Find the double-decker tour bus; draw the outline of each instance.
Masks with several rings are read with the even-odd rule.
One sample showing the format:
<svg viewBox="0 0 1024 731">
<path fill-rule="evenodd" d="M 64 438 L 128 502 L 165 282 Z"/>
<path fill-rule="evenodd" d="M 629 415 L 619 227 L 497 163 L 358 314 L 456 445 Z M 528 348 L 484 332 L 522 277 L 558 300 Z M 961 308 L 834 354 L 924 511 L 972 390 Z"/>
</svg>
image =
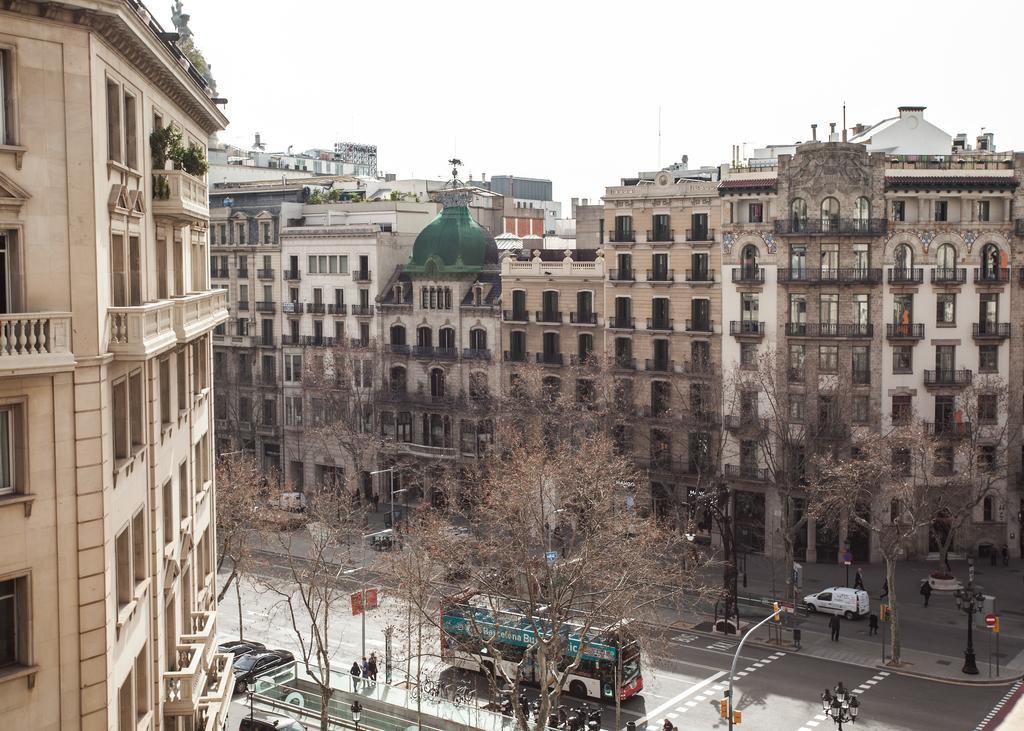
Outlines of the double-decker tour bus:
<svg viewBox="0 0 1024 731">
<path fill-rule="evenodd" d="M 535 644 L 537 630 L 543 634 L 547 620 L 528 617 L 523 608 L 473 590 L 467 590 L 443 598 L 441 604 L 441 657 L 449 665 L 474 671 L 492 673 L 499 670 L 512 677 L 528 648 Z M 562 630 L 567 635 L 560 669 L 571 665 L 583 646 L 580 664 L 568 675 L 565 687 L 571 695 L 583 698 L 615 699 L 616 688 L 621 701 L 641 692 L 643 686 L 639 645 L 632 637 L 629 621 L 591 627 L 584 637 L 573 629 L 573 622 L 562 623 Z M 523 683 L 541 685 L 535 662 L 526 663 L 521 675 Z M 501 657 L 495 657 L 486 644 L 493 639 L 494 648 Z"/>
</svg>

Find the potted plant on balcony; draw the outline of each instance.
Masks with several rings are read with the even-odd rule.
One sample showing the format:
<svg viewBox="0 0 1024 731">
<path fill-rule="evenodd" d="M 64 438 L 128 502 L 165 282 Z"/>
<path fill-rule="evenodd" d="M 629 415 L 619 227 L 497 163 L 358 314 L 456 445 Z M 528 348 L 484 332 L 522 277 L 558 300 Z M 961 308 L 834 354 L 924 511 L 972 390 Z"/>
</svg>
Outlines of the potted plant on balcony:
<svg viewBox="0 0 1024 731">
<path fill-rule="evenodd" d="M 167 160 L 177 161 L 181 156 L 183 151 L 181 131 L 169 124 L 164 128 L 155 128 L 150 135 L 150 144 L 153 169 L 158 170 L 166 169 Z"/>
<path fill-rule="evenodd" d="M 179 156 L 175 160 L 185 172 L 196 177 L 202 177 L 208 172 L 208 164 L 204 148 L 194 143 L 190 143 L 187 148 L 182 149 Z"/>
</svg>

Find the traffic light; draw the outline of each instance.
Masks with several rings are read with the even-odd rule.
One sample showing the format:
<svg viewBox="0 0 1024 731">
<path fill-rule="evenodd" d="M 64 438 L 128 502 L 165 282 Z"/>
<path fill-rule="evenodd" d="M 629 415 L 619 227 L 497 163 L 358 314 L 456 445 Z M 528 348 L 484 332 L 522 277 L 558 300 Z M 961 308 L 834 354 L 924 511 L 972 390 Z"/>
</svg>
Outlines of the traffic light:
<svg viewBox="0 0 1024 731">
<path fill-rule="evenodd" d="M 742 712 L 739 710 L 733 710 L 733 723 L 737 725 L 742 722 Z"/>
<path fill-rule="evenodd" d="M 889 618 L 889 604 L 880 604 L 880 619 L 883 621 L 887 621 Z"/>
<path fill-rule="evenodd" d="M 728 718 L 728 699 L 720 699 L 720 716 L 723 718 Z"/>
<path fill-rule="evenodd" d="M 1000 633 L 1000 619 L 998 615 L 997 615 L 993 624 L 992 629 L 993 633 Z"/>
<path fill-rule="evenodd" d="M 781 618 L 780 603 L 778 602 L 773 602 L 773 620 L 776 622 L 781 622 Z"/>
</svg>

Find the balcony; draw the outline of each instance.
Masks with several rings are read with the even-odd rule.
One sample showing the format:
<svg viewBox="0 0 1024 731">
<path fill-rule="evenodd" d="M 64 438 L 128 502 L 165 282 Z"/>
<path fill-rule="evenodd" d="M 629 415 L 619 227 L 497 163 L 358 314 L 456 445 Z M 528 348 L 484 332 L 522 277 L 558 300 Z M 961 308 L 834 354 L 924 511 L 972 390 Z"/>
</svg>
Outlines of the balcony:
<svg viewBox="0 0 1024 731">
<path fill-rule="evenodd" d="M 674 270 L 670 269 L 668 270 L 646 270 L 646 281 L 653 283 L 671 283 L 675 281 Z"/>
<path fill-rule="evenodd" d="M 397 453 L 418 457 L 436 458 L 445 459 L 454 459 L 458 456 L 455 448 L 420 444 L 409 442 L 395 442 L 388 444 L 385 448 L 391 449 Z"/>
<path fill-rule="evenodd" d="M 229 276 L 228 272 L 230 271 L 226 268 L 211 268 L 211 278 L 226 278 Z"/>
<path fill-rule="evenodd" d="M 502 320 L 506 322 L 516 322 L 525 323 L 529 321 L 528 312 L 524 310 L 523 311 L 515 310 L 502 310 Z"/>
<path fill-rule="evenodd" d="M 70 338 L 72 327 L 72 315 L 68 313 L 25 313 L 21 314 L 0 314 L 0 371 L 6 375 L 17 375 L 68 370 L 74 367 L 75 359 L 71 351 Z"/>
<path fill-rule="evenodd" d="M 233 671 L 233 655 L 225 653 L 213 653 L 207 675 L 207 682 L 198 705 L 196 731 L 216 731 L 224 726 L 228 715 L 235 685 Z"/>
<path fill-rule="evenodd" d="M 844 338 L 873 338 L 873 324 L 839 323 L 791 323 L 786 323 L 786 335 L 792 337 Z"/>
<path fill-rule="evenodd" d="M 593 312 L 570 312 L 570 323 L 574 324 L 591 325 L 597 325 L 597 313 Z"/>
<path fill-rule="evenodd" d="M 535 322 L 542 323 L 557 323 L 559 324 L 563 322 L 563 315 L 561 311 L 535 311 Z"/>
<path fill-rule="evenodd" d="M 674 243 L 674 231 L 670 229 L 657 229 L 655 230 L 648 230 L 646 233 L 646 239 L 648 243 Z"/>
<path fill-rule="evenodd" d="M 438 359 L 453 360 L 457 359 L 459 355 L 459 349 L 452 347 L 441 347 L 439 346 L 434 348 L 434 357 Z"/>
<path fill-rule="evenodd" d="M 716 372 L 713 367 L 711 361 L 699 360 L 682 361 L 679 368 L 679 372 L 687 375 L 699 377 L 709 377 Z"/>
<path fill-rule="evenodd" d="M 257 347 L 274 348 L 278 347 L 278 340 L 273 336 L 256 336 L 255 341 Z"/>
<path fill-rule="evenodd" d="M 528 355 L 526 352 L 518 351 L 503 351 L 503 360 L 506 362 L 516 362 L 523 363 L 528 361 Z"/>
<path fill-rule="evenodd" d="M 322 335 L 304 335 L 299 338 L 299 344 L 306 347 L 324 347 L 333 348 L 336 344 L 336 338 L 332 337 L 326 337 Z"/>
<path fill-rule="evenodd" d="M 108 309 L 109 352 L 133 360 L 145 359 L 176 343 L 174 304 L 172 300 L 162 300 L 157 302 L 131 307 L 113 307 Z M 13 316 L 4 316 L 3 322 L 6 335 L 8 318 Z"/>
<path fill-rule="evenodd" d="M 629 268 L 631 269 L 613 269 L 609 270 L 609 281 L 618 281 L 631 282 L 635 281 L 635 269 Z"/>
<path fill-rule="evenodd" d="M 926 387 L 961 387 L 968 386 L 972 383 L 973 377 L 973 371 L 966 369 L 936 369 L 936 370 L 924 370 L 924 382 Z"/>
<path fill-rule="evenodd" d="M 778 278 L 780 283 L 825 284 L 880 284 L 882 280 L 882 270 L 878 268 L 848 267 L 835 267 L 811 269 L 804 267 L 778 269 Z"/>
<path fill-rule="evenodd" d="M 184 343 L 211 330 L 219 324 L 227 321 L 227 299 L 228 291 L 224 289 L 214 289 L 206 291 L 174 298 L 174 326 L 179 343 Z"/>
<path fill-rule="evenodd" d="M 755 465 L 743 465 L 725 464 L 725 477 L 728 479 L 734 479 L 759 482 L 767 482 L 769 478 L 768 469 L 759 467 Z"/>
<path fill-rule="evenodd" d="M 463 359 L 470 360 L 476 360 L 491 361 L 491 352 L 489 349 L 471 348 L 463 348 L 462 355 Z"/>
<path fill-rule="evenodd" d="M 412 347 L 412 354 L 417 357 L 433 358 L 434 354 L 434 348 L 430 345 L 417 345 Z"/>
<path fill-rule="evenodd" d="M 672 373 L 675 371 L 675 360 L 659 359 L 645 359 L 645 370 L 649 372 Z"/>
<path fill-rule="evenodd" d="M 239 268 L 237 271 L 237 276 L 240 278 L 249 278 L 249 270 L 246 268 Z"/>
<path fill-rule="evenodd" d="M 688 229 L 686 232 L 686 242 L 715 242 L 715 231 L 712 229 Z"/>
<path fill-rule="evenodd" d="M 216 637 L 215 620 L 215 612 L 197 612 L 192 614 L 188 632 L 183 633 L 176 648 L 175 669 L 164 672 L 162 677 L 164 712 L 173 715 L 194 715 L 201 697 L 207 693 L 208 685 L 208 674 L 213 666 L 211 662 L 214 653 Z"/>
<path fill-rule="evenodd" d="M 686 270 L 685 275 L 685 281 L 689 283 L 706 284 L 711 284 L 715 282 L 715 270 Z"/>
<path fill-rule="evenodd" d="M 322 302 L 314 302 L 312 303 L 306 303 L 305 307 L 305 311 L 310 314 L 325 314 L 326 310 L 326 304 Z"/>
<path fill-rule="evenodd" d="M 560 353 L 535 353 L 537 364 L 551 365 L 555 365 L 559 366 L 563 365 L 563 355 Z"/>
<path fill-rule="evenodd" d="M 410 355 L 410 346 L 407 344 L 396 344 L 392 343 L 385 346 L 386 351 L 392 354 L 399 355 Z"/>
<path fill-rule="evenodd" d="M 934 284 L 964 284 L 966 281 L 966 268 L 962 267 L 936 267 L 931 270 L 931 282 Z"/>
<path fill-rule="evenodd" d="M 327 314 L 334 315 L 343 315 L 347 314 L 347 305 L 343 304 L 332 304 L 328 303 L 327 306 Z"/>
<path fill-rule="evenodd" d="M 635 243 L 635 233 L 631 230 L 628 231 L 622 230 L 620 231 L 613 231 L 609 233 L 608 243 Z"/>
<path fill-rule="evenodd" d="M 768 428 L 768 419 L 764 417 L 759 417 L 755 414 L 744 414 L 730 414 L 725 416 L 724 425 L 726 429 L 732 431 L 755 432 L 765 432 Z"/>
<path fill-rule="evenodd" d="M 374 315 L 374 308 L 370 305 L 357 305 L 355 304 L 351 306 L 351 314 L 360 317 L 368 317 Z"/>
<path fill-rule="evenodd" d="M 953 419 L 933 421 L 926 421 L 922 422 L 925 431 L 928 436 L 933 437 L 947 439 L 966 439 L 971 437 L 972 433 L 972 426 L 971 422 L 957 421 Z"/>
<path fill-rule="evenodd" d="M 887 219 L 850 219 L 820 218 L 802 219 L 790 217 L 774 221 L 774 230 L 776 234 L 793 235 L 839 234 L 850 235 L 880 235 L 887 232 Z"/>
<path fill-rule="evenodd" d="M 631 330 L 635 329 L 635 318 L 629 317 L 616 317 L 609 318 L 608 327 L 610 329 Z"/>
<path fill-rule="evenodd" d="M 370 270 L 356 270 L 352 272 L 352 278 L 354 282 L 367 283 L 371 281 L 372 273 Z"/>
<path fill-rule="evenodd" d="M 765 281 L 765 268 L 761 267 L 745 265 L 732 269 L 732 282 L 738 284 L 759 285 L 763 285 Z"/>
<path fill-rule="evenodd" d="M 150 207 L 155 218 L 167 218 L 180 223 L 206 222 L 209 218 L 209 210 L 207 186 L 205 182 L 181 170 L 163 170 L 154 172 L 154 181 L 161 179 L 161 183 L 154 185 L 154 199 Z"/>
<path fill-rule="evenodd" d="M 714 322 L 709 320 L 688 320 L 686 322 L 686 332 L 701 332 L 710 333 L 714 332 Z"/>
<path fill-rule="evenodd" d="M 237 309 L 240 311 L 250 311 L 250 301 L 237 301 Z"/>
<path fill-rule="evenodd" d="M 743 320 L 741 321 L 730 321 L 730 334 L 734 336 L 744 337 L 763 337 L 765 333 L 765 323 L 760 321 Z"/>
<path fill-rule="evenodd" d="M 988 268 L 976 267 L 974 271 L 974 282 L 979 285 L 1001 285 L 1007 283 L 1010 277 L 1010 272 L 1009 267 Z"/>
<path fill-rule="evenodd" d="M 637 414 L 640 418 L 657 419 L 672 419 L 675 415 L 668 404 L 662 403 L 655 405 L 643 405 L 638 407 Z"/>
<path fill-rule="evenodd" d="M 261 269 L 263 268 L 257 270 L 257 278 L 261 280 L 272 280 L 274 277 L 274 269 Z"/>
<path fill-rule="evenodd" d="M 886 337 L 890 340 L 920 340 L 924 338 L 925 330 L 924 324 L 918 323 L 894 323 L 886 325 Z"/>
<path fill-rule="evenodd" d="M 300 315 L 303 313 L 304 307 L 303 303 L 296 301 L 290 302 L 282 302 L 282 313 L 290 315 Z"/>
<path fill-rule="evenodd" d="M 263 313 L 273 313 L 275 310 L 275 302 L 271 301 L 261 301 L 257 300 L 255 303 L 255 311 Z"/>
<path fill-rule="evenodd" d="M 284 280 L 296 281 L 301 279 L 301 272 L 296 269 L 288 269 L 284 270 Z"/>
<path fill-rule="evenodd" d="M 888 269 L 887 281 L 891 285 L 920 285 L 923 281 L 923 268 L 919 267 L 906 267 L 904 268 L 892 268 Z"/>
<path fill-rule="evenodd" d="M 849 426 L 846 422 L 842 421 L 837 418 L 825 418 L 818 421 L 813 427 L 813 433 L 814 437 L 824 440 L 838 440 L 845 439 L 849 433 Z"/>
<path fill-rule="evenodd" d="M 616 356 L 613 361 L 612 365 L 613 369 L 635 371 L 636 369 L 636 359 L 632 357 L 622 356 Z"/>
<path fill-rule="evenodd" d="M 674 331 L 674 320 L 670 318 L 647 318 L 646 328 L 648 331 L 669 332 Z"/>
<path fill-rule="evenodd" d="M 999 323 L 983 321 L 972 324 L 972 334 L 975 339 L 984 340 L 1002 340 L 1011 337 L 1011 323 Z"/>
</svg>

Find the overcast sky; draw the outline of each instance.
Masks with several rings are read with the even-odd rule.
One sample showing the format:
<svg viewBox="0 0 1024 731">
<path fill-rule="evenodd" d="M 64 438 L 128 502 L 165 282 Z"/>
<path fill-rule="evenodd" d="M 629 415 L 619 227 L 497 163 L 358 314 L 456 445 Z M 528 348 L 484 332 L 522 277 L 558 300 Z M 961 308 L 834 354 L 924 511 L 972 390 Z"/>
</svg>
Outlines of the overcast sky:
<svg viewBox="0 0 1024 731">
<path fill-rule="evenodd" d="M 1019 75 L 1019 59 L 1012 37 L 1024 19 L 1024 3 L 994 2 L 748 2 L 744 0 L 614 2 L 590 1 L 445 2 L 289 0 L 184 0 L 196 40 L 210 62 L 231 124 L 221 139 L 248 145 L 258 130 L 271 150 L 331 147 L 336 140 L 377 144 L 379 169 L 405 177 L 444 178 L 453 153 L 465 162 L 464 176 L 508 174 L 552 179 L 556 200 L 598 196 L 622 177 L 666 165 L 688 153 L 691 166 L 729 162 L 733 144 L 754 146 L 808 139 L 810 123 L 840 122 L 845 99 L 848 126 L 893 117 L 899 104 L 926 105 L 925 117 L 950 133 L 966 132 L 972 144 L 982 126 L 994 132 L 998 151 L 1024 147 L 1024 97 L 1011 81 Z M 171 30 L 171 0 L 146 0 L 158 20 Z M 661 110 L 661 155 L 658 138 L 659 106 Z"/>
</svg>

